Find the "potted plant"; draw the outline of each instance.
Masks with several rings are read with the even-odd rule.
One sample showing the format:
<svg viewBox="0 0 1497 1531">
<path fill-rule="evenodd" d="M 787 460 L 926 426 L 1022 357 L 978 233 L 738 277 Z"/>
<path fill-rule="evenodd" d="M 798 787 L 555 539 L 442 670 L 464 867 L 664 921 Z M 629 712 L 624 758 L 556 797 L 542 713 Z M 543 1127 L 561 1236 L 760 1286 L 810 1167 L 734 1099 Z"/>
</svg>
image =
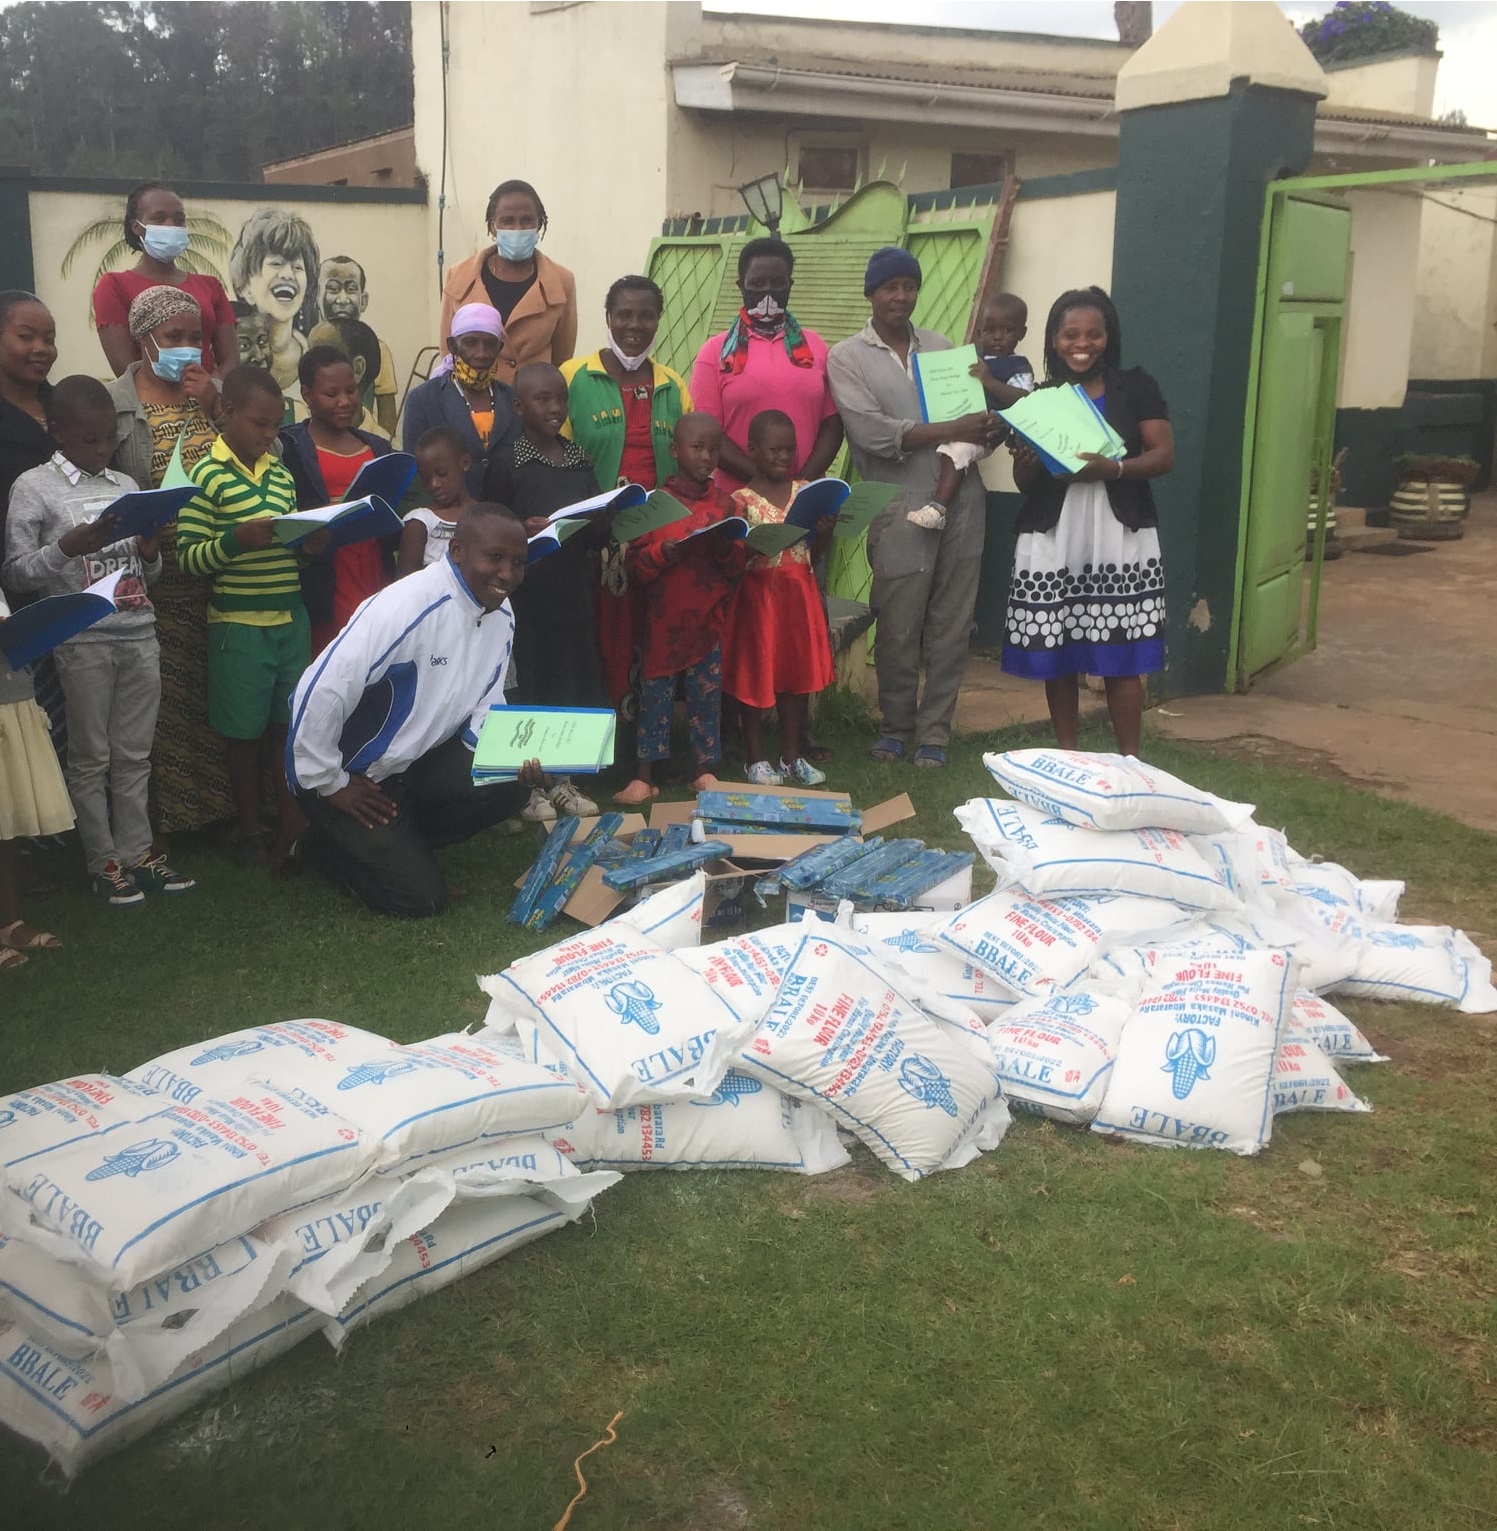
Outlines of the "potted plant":
<svg viewBox="0 0 1497 1531">
<path fill-rule="evenodd" d="M 1480 470 L 1477 461 L 1469 456 L 1409 453 L 1397 459 L 1398 486 L 1389 504 L 1390 522 L 1399 529 L 1400 538 L 1415 540 L 1455 540 L 1464 535 L 1463 522 L 1469 511 L 1469 488 Z"/>
</svg>

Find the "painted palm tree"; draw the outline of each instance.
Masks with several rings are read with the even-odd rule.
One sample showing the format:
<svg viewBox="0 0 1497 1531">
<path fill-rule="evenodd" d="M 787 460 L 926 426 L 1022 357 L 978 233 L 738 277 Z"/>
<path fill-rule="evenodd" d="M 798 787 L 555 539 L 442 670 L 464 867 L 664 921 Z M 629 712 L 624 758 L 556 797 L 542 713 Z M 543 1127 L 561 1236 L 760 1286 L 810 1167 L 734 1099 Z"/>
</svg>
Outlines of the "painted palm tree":
<svg viewBox="0 0 1497 1531">
<path fill-rule="evenodd" d="M 62 262 L 61 275 L 65 280 L 87 248 L 108 242 L 88 286 L 87 302 L 90 327 L 94 325 L 92 293 L 100 278 L 110 271 L 122 269 L 138 254 L 124 241 L 121 217 L 117 214 L 92 221 L 76 236 Z M 216 261 L 226 261 L 232 247 L 233 236 L 216 216 L 199 214 L 188 218 L 189 243 L 185 252 L 177 258 L 177 266 L 185 272 L 212 276 L 228 285 Z"/>
</svg>

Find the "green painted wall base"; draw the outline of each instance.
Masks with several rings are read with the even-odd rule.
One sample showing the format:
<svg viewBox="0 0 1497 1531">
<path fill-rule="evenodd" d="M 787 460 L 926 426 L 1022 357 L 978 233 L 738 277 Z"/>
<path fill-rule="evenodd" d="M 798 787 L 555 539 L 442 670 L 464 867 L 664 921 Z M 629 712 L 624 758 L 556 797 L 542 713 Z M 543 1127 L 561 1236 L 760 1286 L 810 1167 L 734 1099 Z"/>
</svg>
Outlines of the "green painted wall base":
<svg viewBox="0 0 1497 1531">
<path fill-rule="evenodd" d="M 1337 410 L 1335 449 L 1348 451 L 1342 471 L 1341 503 L 1377 511 L 1386 508 L 1397 483 L 1396 459 L 1407 452 L 1474 456 L 1483 467 L 1474 487 L 1484 490 L 1491 482 L 1494 432 L 1497 428 L 1497 381 L 1417 383 L 1411 380 L 1404 404 L 1398 408 Z"/>
<path fill-rule="evenodd" d="M 1158 379 L 1171 410 L 1177 447 L 1176 471 L 1154 484 L 1167 581 L 1169 669 L 1152 690 L 1163 695 L 1225 690 L 1231 674 L 1230 631 L 1236 589 L 1244 427 L 1265 189 L 1270 181 L 1302 171 L 1313 149 L 1314 100 L 1303 94 L 1248 85 L 1239 80 L 1223 98 L 1132 110 L 1122 114 L 1112 290 L 1122 320 L 1124 365 L 1142 365 Z"/>
</svg>

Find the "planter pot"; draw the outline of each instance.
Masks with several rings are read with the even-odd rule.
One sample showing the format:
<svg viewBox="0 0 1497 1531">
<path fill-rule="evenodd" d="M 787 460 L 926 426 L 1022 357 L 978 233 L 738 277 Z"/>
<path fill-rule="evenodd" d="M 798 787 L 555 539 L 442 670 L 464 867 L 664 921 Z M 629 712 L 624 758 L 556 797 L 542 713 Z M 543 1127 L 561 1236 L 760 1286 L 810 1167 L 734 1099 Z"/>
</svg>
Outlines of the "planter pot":
<svg viewBox="0 0 1497 1531">
<path fill-rule="evenodd" d="M 1411 540 L 1454 540 L 1463 536 L 1463 522 L 1469 511 L 1469 494 L 1467 486 L 1446 481 L 1419 480 L 1401 482 L 1390 501 L 1389 520 L 1398 530 L 1401 538 Z"/>
<path fill-rule="evenodd" d="M 1340 557 L 1344 550 L 1336 536 L 1337 526 L 1336 510 L 1334 504 L 1327 506 L 1326 519 L 1326 533 L 1323 552 L 1324 561 L 1331 561 Z M 1306 559 L 1313 558 L 1317 523 L 1318 503 L 1313 497 L 1308 506 L 1306 537 Z"/>
</svg>

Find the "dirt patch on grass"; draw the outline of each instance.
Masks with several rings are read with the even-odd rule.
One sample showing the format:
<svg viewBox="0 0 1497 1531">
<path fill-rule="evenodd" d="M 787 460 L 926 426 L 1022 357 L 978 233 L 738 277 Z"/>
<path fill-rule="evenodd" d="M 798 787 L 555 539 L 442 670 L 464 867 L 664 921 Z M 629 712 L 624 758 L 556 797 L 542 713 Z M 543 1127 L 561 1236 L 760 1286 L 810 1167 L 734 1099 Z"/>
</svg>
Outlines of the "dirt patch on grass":
<svg viewBox="0 0 1497 1531">
<path fill-rule="evenodd" d="M 690 1513 L 681 1531 L 746 1531 L 753 1523 L 747 1503 L 737 1489 L 727 1484 L 715 1484 L 701 1491 L 694 1499 Z"/>
<path fill-rule="evenodd" d="M 1491 1022 L 1443 1012 L 1438 1022 L 1391 1041 L 1398 1065 L 1406 1072 L 1431 1081 L 1478 1076 L 1497 1077 L 1497 1027 Z"/>
<path fill-rule="evenodd" d="M 803 1203 L 811 1205 L 841 1205 L 862 1206 L 879 1199 L 889 1189 L 888 1172 L 879 1167 L 856 1164 L 816 1177 L 807 1183 L 803 1192 Z"/>
<path fill-rule="evenodd" d="M 1211 752 L 1250 761 L 1256 764 L 1288 767 L 1313 775 L 1322 780 L 1362 789 L 1384 791 L 1402 789 L 1406 784 L 1386 778 L 1371 778 L 1347 772 L 1330 752 L 1256 734 L 1243 734 L 1209 742 Z"/>
</svg>

